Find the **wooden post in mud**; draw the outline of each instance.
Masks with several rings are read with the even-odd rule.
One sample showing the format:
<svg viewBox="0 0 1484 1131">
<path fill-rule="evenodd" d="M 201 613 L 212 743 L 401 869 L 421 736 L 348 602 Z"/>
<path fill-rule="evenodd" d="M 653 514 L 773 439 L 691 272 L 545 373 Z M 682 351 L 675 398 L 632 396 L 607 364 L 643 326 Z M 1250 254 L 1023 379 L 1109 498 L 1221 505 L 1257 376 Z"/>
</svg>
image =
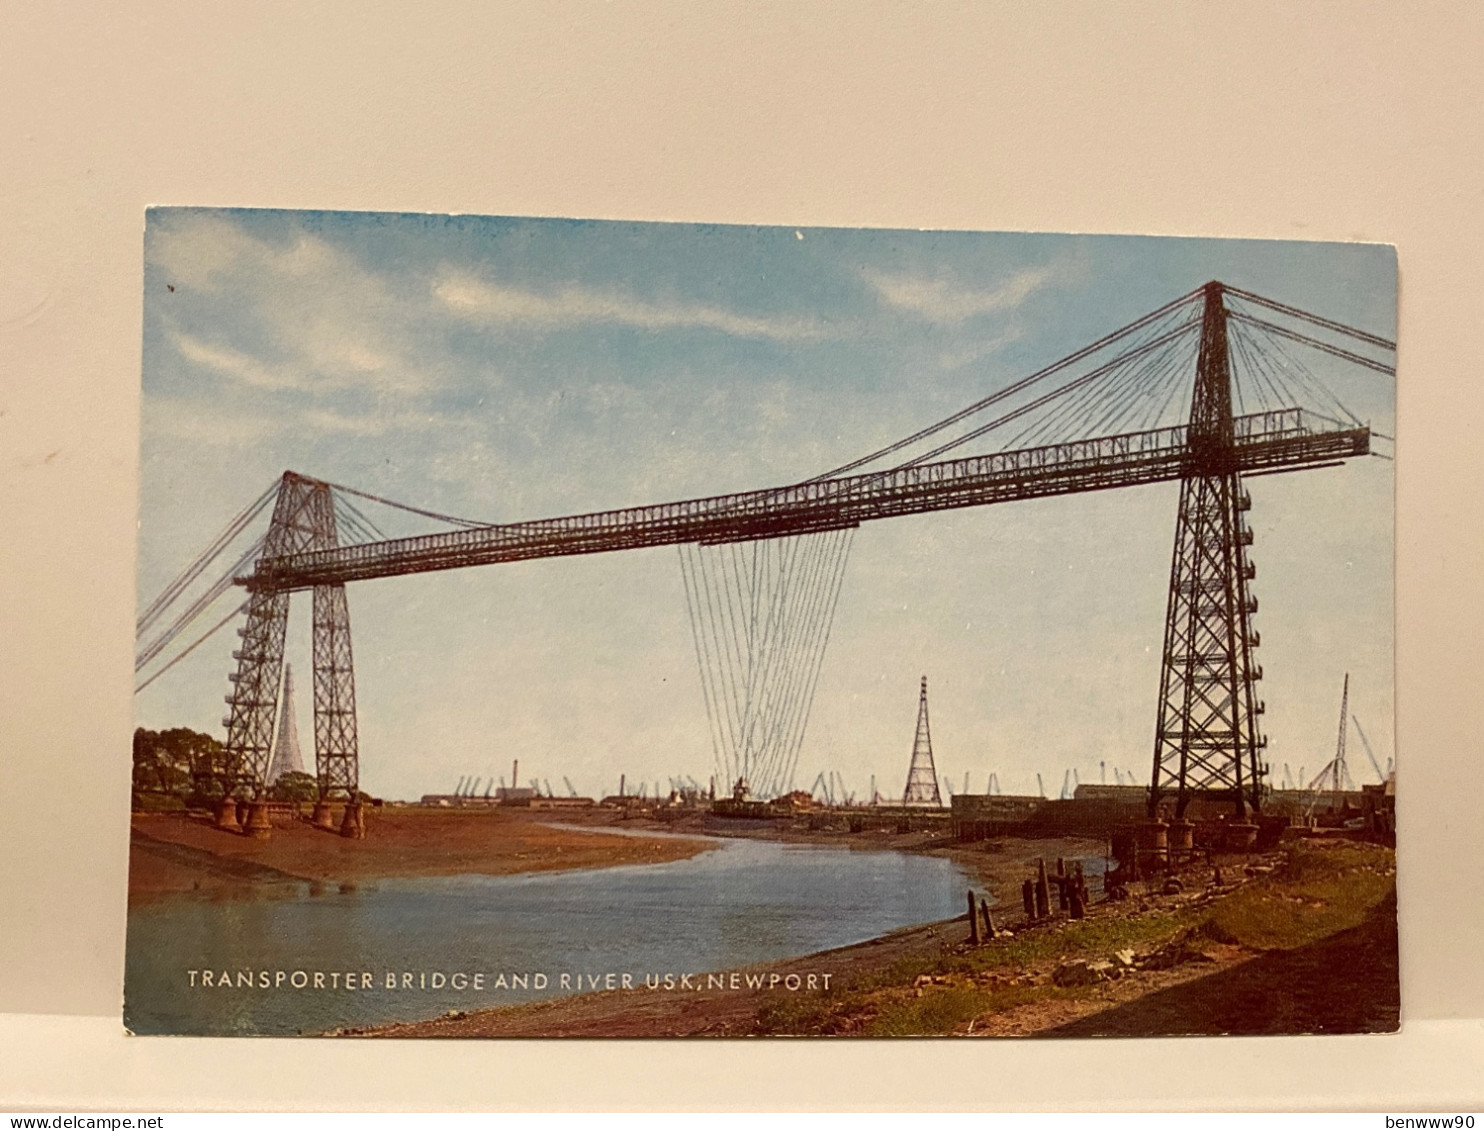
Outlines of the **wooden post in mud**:
<svg viewBox="0 0 1484 1131">
<path fill-rule="evenodd" d="M 970 944 L 979 945 L 981 941 L 978 920 L 975 894 L 970 889 L 967 894 L 968 908 L 968 917 L 970 929 Z"/>
<path fill-rule="evenodd" d="M 980 900 L 980 908 L 984 924 L 986 941 L 992 941 L 997 936 L 998 932 L 993 921 L 989 904 L 987 898 Z"/>
<path fill-rule="evenodd" d="M 1056 863 L 1056 872 L 1055 881 L 1058 893 L 1058 910 L 1064 911 L 1069 910 L 1068 885 L 1068 875 L 1064 858 L 1058 857 Z"/>
<path fill-rule="evenodd" d="M 1050 914 L 1049 889 L 1047 874 L 1044 858 L 1038 858 L 1038 873 L 1035 888 L 1036 918 L 1041 919 L 1048 918 Z"/>
<path fill-rule="evenodd" d="M 1033 880 L 1027 879 L 1022 883 L 1022 893 L 1024 912 L 1027 920 L 1034 920 L 1036 916 L 1035 887 Z"/>
</svg>

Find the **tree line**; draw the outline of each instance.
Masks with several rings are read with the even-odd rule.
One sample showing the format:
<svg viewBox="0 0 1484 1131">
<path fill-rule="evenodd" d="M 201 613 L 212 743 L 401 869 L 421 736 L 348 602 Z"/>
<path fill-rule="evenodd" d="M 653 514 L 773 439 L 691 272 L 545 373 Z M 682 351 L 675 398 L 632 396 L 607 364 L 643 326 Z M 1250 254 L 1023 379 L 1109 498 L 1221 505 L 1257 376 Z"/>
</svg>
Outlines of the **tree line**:
<svg viewBox="0 0 1484 1131">
<path fill-rule="evenodd" d="M 210 807 L 222 798 L 222 783 L 227 766 L 225 747 L 215 737 L 182 727 L 156 731 L 141 727 L 133 735 L 133 792 L 135 809 Z M 290 772 L 280 776 L 268 790 L 269 800 L 289 802 L 315 801 L 318 796 L 317 780 L 306 772 Z"/>
</svg>

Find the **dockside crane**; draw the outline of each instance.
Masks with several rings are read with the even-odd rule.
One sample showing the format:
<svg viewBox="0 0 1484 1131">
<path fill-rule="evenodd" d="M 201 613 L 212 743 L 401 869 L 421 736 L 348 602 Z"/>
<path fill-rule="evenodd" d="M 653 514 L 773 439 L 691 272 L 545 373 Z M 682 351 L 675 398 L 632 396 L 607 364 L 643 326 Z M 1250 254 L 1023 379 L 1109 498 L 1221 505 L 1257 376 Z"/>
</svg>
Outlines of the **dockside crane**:
<svg viewBox="0 0 1484 1131">
<path fill-rule="evenodd" d="M 1339 812 L 1344 804 L 1342 795 L 1347 785 L 1352 784 L 1346 764 L 1346 745 L 1348 714 L 1348 672 L 1346 672 L 1343 686 L 1336 754 L 1309 783 L 1307 788 L 1313 794 L 1307 811 L 1311 813 L 1318 799 L 1318 792 L 1329 788 L 1332 792 L 1332 802 L 1335 812 Z"/>
<path fill-rule="evenodd" d="M 822 797 L 826 804 L 832 804 L 826 775 L 824 771 L 820 771 L 810 789 L 811 796 Z"/>
<path fill-rule="evenodd" d="M 562 777 L 569 792 L 569 796 L 574 798 L 579 795 L 569 777 L 564 776 Z"/>
<path fill-rule="evenodd" d="M 1352 713 L 1351 720 L 1356 726 L 1357 732 L 1368 758 L 1380 781 L 1384 784 L 1386 780 L 1386 775 L 1375 756 L 1357 717 Z"/>
</svg>

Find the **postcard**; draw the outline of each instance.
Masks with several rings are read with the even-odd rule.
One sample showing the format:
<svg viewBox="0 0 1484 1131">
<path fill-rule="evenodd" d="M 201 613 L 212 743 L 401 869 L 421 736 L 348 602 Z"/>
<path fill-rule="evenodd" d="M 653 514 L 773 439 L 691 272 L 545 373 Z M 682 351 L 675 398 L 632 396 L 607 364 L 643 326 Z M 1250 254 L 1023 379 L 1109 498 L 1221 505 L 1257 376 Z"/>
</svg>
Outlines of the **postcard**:
<svg viewBox="0 0 1484 1131">
<path fill-rule="evenodd" d="M 148 212 L 145 236 L 138 600 L 125 1024 L 136 1035 L 481 1037 L 1112 1036 L 1390 1032 L 1398 1027 L 1393 618 L 1396 259 L 1391 247 L 1362 244 L 162 207 Z"/>
</svg>

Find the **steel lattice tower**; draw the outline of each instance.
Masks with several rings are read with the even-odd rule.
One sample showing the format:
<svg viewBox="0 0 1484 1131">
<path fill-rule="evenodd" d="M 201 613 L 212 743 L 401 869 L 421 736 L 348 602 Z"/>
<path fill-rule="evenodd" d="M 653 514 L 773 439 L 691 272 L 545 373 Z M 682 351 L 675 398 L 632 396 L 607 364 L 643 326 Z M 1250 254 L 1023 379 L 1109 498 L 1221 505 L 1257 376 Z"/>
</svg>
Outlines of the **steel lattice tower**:
<svg viewBox="0 0 1484 1131">
<path fill-rule="evenodd" d="M 354 800 L 358 790 L 358 739 L 352 654 L 347 598 L 344 584 L 315 585 L 312 598 L 316 765 L 319 792 L 322 799 Z"/>
<path fill-rule="evenodd" d="M 298 740 L 293 681 L 291 664 L 285 660 L 283 667 L 283 684 L 280 701 L 278 730 L 266 783 L 270 788 L 283 775 L 289 773 L 302 773 L 304 769 Z"/>
<path fill-rule="evenodd" d="M 227 793 L 259 799 L 266 788 L 281 679 L 290 594 L 287 589 L 261 587 L 252 589 L 240 648 L 232 654 L 238 663 L 228 703 L 225 788 Z M 358 785 L 358 751 L 348 610 L 343 582 L 314 586 L 313 615 L 314 701 L 317 776 L 321 798 L 354 798 Z M 334 549 L 339 545 L 330 485 L 288 471 L 283 476 L 260 560 L 269 560 L 309 551 Z"/>
<path fill-rule="evenodd" d="M 920 701 L 912 757 L 903 800 L 904 805 L 928 805 L 941 807 L 942 802 L 932 753 L 929 724 L 927 689 L 927 680 L 925 676 L 921 680 Z"/>
<path fill-rule="evenodd" d="M 1255 695 L 1255 684 L 1263 674 L 1252 658 L 1260 638 L 1250 622 L 1258 604 L 1249 587 L 1256 570 L 1248 555 L 1253 533 L 1244 518 L 1252 503 L 1238 476 L 1224 288 L 1216 281 L 1205 285 L 1200 348 L 1188 435 L 1188 457 L 1182 480 L 1164 638 L 1149 813 L 1155 817 L 1164 798 L 1175 797 L 1175 816 L 1182 817 L 1192 796 L 1199 795 L 1232 803 L 1239 817 L 1259 810 L 1266 766 L 1258 761 L 1267 740 L 1259 736 L 1257 720 L 1265 708 Z"/>
</svg>

